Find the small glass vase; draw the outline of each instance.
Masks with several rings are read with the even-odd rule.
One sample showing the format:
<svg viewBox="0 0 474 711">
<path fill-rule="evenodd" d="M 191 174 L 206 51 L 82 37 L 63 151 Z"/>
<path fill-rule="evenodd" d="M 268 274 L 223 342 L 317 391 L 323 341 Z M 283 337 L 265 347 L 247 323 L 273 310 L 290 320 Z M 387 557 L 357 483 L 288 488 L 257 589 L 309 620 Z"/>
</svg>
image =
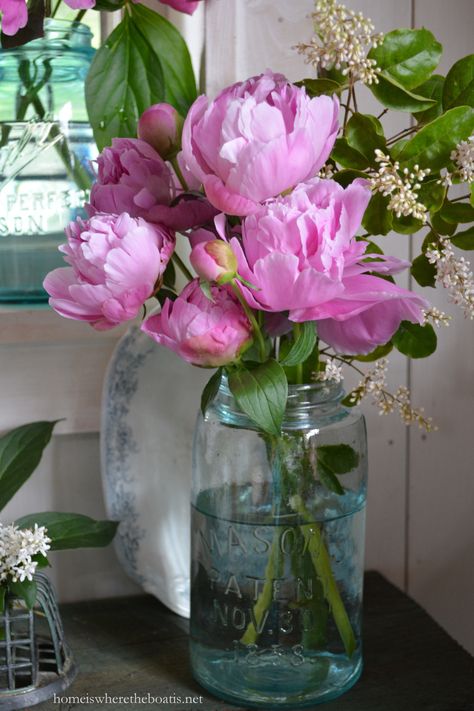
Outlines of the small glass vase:
<svg viewBox="0 0 474 711">
<path fill-rule="evenodd" d="M 64 241 L 64 227 L 70 221 L 84 214 L 82 205 L 87 198 L 92 178 L 91 160 L 97 155 L 85 105 L 84 84 L 94 52 L 91 43 L 92 34 L 86 25 L 67 21 L 47 19 L 44 37 L 17 48 L 0 51 L 0 303 L 33 304 L 46 302 L 48 297 L 42 286 L 45 275 L 53 269 L 64 265 L 58 246 Z"/>
<path fill-rule="evenodd" d="M 190 652 L 194 678 L 219 698 L 249 707 L 297 709 L 328 701 L 347 691 L 358 679 L 362 669 L 361 626 L 367 462 L 365 419 L 358 411 L 341 406 L 344 393 L 341 384 L 329 383 L 290 386 L 286 413 L 280 438 L 259 432 L 237 406 L 224 377 L 218 395 L 204 418 L 200 414 L 195 430 L 192 505 L 191 633 Z"/>
</svg>

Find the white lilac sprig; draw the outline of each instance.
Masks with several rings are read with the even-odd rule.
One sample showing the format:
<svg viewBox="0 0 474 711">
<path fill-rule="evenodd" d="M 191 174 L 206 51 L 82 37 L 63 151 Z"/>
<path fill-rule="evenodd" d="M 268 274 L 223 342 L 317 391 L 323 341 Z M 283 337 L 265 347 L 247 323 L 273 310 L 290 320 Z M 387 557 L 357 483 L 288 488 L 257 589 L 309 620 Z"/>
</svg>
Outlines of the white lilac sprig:
<svg viewBox="0 0 474 711">
<path fill-rule="evenodd" d="M 370 174 L 370 187 L 375 192 L 380 192 L 385 196 L 390 196 L 388 208 L 395 213 L 398 218 L 411 216 L 425 223 L 427 219 L 427 207 L 418 200 L 418 191 L 421 186 L 421 181 L 430 173 L 430 169 L 422 169 L 416 164 L 410 171 L 407 167 L 403 171 L 403 176 L 399 174 L 400 166 L 398 161 L 392 162 L 389 156 L 384 154 L 381 150 L 375 149 L 375 159 L 379 166 L 378 170 Z"/>
<path fill-rule="evenodd" d="M 385 415 L 398 411 L 403 423 L 407 425 L 417 424 L 420 428 L 429 432 L 437 429 L 431 418 L 424 416 L 424 408 L 414 408 L 411 402 L 409 389 L 401 385 L 393 395 L 387 389 L 387 373 L 388 363 L 387 359 L 380 359 L 373 368 L 366 373 L 358 385 L 349 395 L 351 404 L 356 405 L 365 397 L 372 396 L 372 402 L 378 409 L 380 415 Z"/>
<path fill-rule="evenodd" d="M 311 16 L 313 20 L 315 33 L 309 43 L 300 43 L 296 48 L 315 69 L 333 69 L 341 70 L 344 76 L 350 75 L 352 80 L 359 80 L 365 84 L 378 83 L 378 74 L 381 70 L 377 67 L 376 60 L 367 57 L 369 50 L 378 46 L 383 40 L 383 34 L 374 32 L 375 28 L 371 20 L 358 13 L 348 9 L 334 0 L 317 0 L 314 11 Z"/>
<path fill-rule="evenodd" d="M 444 326 L 449 326 L 452 317 L 446 314 L 442 311 L 435 307 L 432 306 L 428 309 L 424 310 L 424 324 L 430 323 L 437 327 Z"/>
<path fill-rule="evenodd" d="M 474 319 L 474 281 L 470 263 L 463 257 L 456 256 L 451 242 L 448 237 L 439 236 L 438 244 L 431 244 L 425 253 L 429 262 L 436 267 L 436 279 L 448 291 L 451 301 L 461 307 L 468 318 Z"/>
<path fill-rule="evenodd" d="M 316 381 L 326 382 L 330 381 L 332 382 L 339 383 L 343 381 L 344 377 L 342 368 L 342 364 L 338 363 L 335 359 L 328 357 L 324 363 L 324 369 L 318 371 L 312 375 L 312 379 Z"/>
<path fill-rule="evenodd" d="M 51 544 L 51 540 L 47 535 L 46 527 L 35 525 L 33 529 L 21 529 L 12 524 L 8 525 L 0 523 L 0 585 L 6 581 L 17 582 L 31 581 L 36 570 L 38 563 L 32 558 L 37 555 L 46 556 Z"/>
<path fill-rule="evenodd" d="M 439 182 L 447 186 L 452 186 L 454 178 L 468 184 L 474 182 L 474 134 L 466 140 L 459 143 L 450 155 L 450 159 L 455 163 L 455 170 L 451 172 L 448 171 Z"/>
</svg>

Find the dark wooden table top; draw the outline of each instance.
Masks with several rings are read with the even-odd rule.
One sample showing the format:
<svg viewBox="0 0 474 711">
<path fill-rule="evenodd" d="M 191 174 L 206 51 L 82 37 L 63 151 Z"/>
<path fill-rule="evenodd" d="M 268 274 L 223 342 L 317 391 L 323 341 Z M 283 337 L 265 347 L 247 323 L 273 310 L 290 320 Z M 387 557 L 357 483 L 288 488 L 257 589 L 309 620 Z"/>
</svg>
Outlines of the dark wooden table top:
<svg viewBox="0 0 474 711">
<path fill-rule="evenodd" d="M 212 698 L 192 679 L 187 652 L 188 622 L 170 612 L 152 597 L 146 595 L 62 605 L 61 609 L 67 638 L 80 668 L 79 676 L 64 695 L 71 699 L 67 702 L 46 702 L 36 707 L 44 711 L 72 711 L 76 709 L 126 711 L 141 709 L 159 709 L 163 711 L 238 711 L 236 707 Z M 375 572 L 366 574 L 364 630 L 365 666 L 361 679 L 351 691 L 334 701 L 316 708 L 340 711 L 474 711 L 474 659 L 440 628 L 421 607 Z M 148 694 L 159 700 L 154 703 L 119 703 L 111 698 L 136 694 L 143 697 Z M 93 704 L 79 697 L 100 697 Z"/>
</svg>

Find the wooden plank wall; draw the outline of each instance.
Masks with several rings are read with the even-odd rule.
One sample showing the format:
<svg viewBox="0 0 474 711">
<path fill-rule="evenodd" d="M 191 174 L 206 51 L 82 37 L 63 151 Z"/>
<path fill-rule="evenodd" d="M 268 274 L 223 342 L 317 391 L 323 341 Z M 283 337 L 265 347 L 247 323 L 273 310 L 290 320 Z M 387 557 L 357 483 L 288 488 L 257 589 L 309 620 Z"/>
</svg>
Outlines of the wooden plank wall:
<svg viewBox="0 0 474 711">
<path fill-rule="evenodd" d="M 403 383 L 411 387 L 415 404 L 422 404 L 439 424 L 440 432 L 426 436 L 401 425 L 395 416 L 380 418 L 370 405 L 365 406 L 370 436 L 370 485 L 367 542 L 367 567 L 378 569 L 411 594 L 460 642 L 474 652 L 472 604 L 474 597 L 474 529 L 472 512 L 474 507 L 473 444 L 472 434 L 474 350 L 473 327 L 457 310 L 447 306 L 444 292 L 435 292 L 432 302 L 455 317 L 448 330 L 441 333 L 440 348 L 431 361 L 408 364 L 403 358 L 391 357 L 390 380 L 393 387 Z M 103 514 L 99 472 L 98 437 L 100 394 L 105 365 L 119 334 L 95 334 L 81 324 L 70 323 L 45 311 L 0 311 L 0 430 L 37 418 L 66 417 L 38 473 L 5 512 L 11 518 L 33 509 L 68 509 L 99 516 Z M 312 33 L 308 17 L 313 0 L 208 0 L 191 19 L 166 8 L 162 12 L 179 25 L 190 44 L 196 69 L 199 65 L 205 38 L 205 82 L 210 95 L 229 83 L 271 67 L 296 80 L 309 71 L 291 47 Z M 472 51 L 473 0 L 346 0 L 347 5 L 371 17 L 379 30 L 387 31 L 396 27 L 428 26 L 445 46 L 442 72 L 457 58 Z M 134 587 L 122 574 L 109 550 L 58 558 L 53 573 L 63 599 L 75 599 L 127 593 Z M 386 237 L 386 250 L 408 259 L 412 251 L 405 236 Z M 407 118 L 401 113 L 385 129 L 391 132 L 407 126 Z M 363 93 L 362 108 L 370 112 L 375 107 L 368 91 Z M 110 29 L 117 19 L 109 15 L 105 29 Z M 155 9 L 157 0 L 147 0 Z"/>
</svg>

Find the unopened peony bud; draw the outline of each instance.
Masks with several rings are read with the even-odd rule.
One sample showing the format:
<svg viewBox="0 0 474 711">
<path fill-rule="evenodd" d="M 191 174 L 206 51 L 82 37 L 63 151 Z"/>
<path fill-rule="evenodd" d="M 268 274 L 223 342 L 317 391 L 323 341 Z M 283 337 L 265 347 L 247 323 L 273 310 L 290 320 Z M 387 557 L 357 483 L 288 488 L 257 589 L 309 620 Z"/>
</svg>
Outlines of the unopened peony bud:
<svg viewBox="0 0 474 711">
<path fill-rule="evenodd" d="M 145 141 L 155 149 L 163 159 L 167 160 L 175 157 L 179 151 L 181 146 L 181 136 L 183 124 L 183 119 L 174 107 L 166 103 L 161 103 L 150 106 L 141 116 L 138 123 L 138 137 Z"/>
<path fill-rule="evenodd" d="M 199 243 L 194 246 L 190 256 L 190 260 L 197 274 L 202 278 L 208 281 L 212 281 L 222 284 L 228 283 L 235 278 L 238 266 L 236 257 L 230 246 L 225 241 L 218 239 L 208 241 Z"/>
</svg>

